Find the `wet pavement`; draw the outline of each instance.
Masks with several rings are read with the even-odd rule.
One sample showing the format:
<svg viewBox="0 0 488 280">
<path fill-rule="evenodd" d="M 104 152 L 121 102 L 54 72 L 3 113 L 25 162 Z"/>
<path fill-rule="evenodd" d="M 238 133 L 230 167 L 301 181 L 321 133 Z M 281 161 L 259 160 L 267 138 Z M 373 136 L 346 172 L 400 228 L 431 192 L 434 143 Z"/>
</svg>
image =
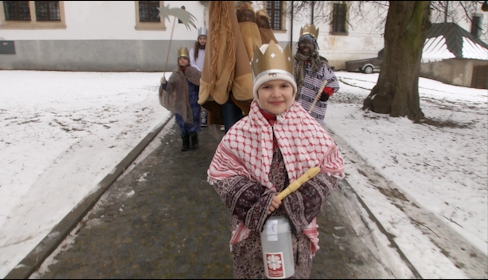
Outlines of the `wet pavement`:
<svg viewBox="0 0 488 280">
<path fill-rule="evenodd" d="M 214 190 L 207 182 L 207 169 L 223 133 L 211 127 L 202 128 L 198 149 L 185 152 L 180 152 L 181 144 L 177 125 L 170 120 L 166 132 L 152 140 L 159 145 L 143 159 L 136 163 L 110 186 L 87 214 L 30 278 L 53 279 L 98 278 L 115 278 L 119 279 L 136 278 L 232 278 L 232 258 L 228 248 L 230 235 L 227 210 Z M 351 211 L 345 212 L 343 208 L 358 207 L 346 183 L 342 183 L 334 193 L 318 218 L 320 249 L 314 259 L 312 278 L 338 279 L 365 278 L 395 278 L 391 271 L 372 255 L 378 253 L 366 245 L 371 243 L 367 224 Z"/>
</svg>

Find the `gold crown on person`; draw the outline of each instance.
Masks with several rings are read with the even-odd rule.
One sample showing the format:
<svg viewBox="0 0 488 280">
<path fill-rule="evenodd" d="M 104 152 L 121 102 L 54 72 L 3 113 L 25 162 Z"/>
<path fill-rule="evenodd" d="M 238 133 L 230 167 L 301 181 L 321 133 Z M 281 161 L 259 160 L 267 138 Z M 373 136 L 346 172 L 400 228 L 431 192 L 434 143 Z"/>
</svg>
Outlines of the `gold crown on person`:
<svg viewBox="0 0 488 280">
<path fill-rule="evenodd" d="M 302 35 L 309 34 L 310 34 L 315 37 L 316 40 L 318 37 L 318 35 L 319 29 L 316 29 L 314 25 L 315 24 L 308 25 L 307 23 L 305 26 L 301 28 L 300 33 L 300 38 Z"/>
<path fill-rule="evenodd" d="M 271 72 L 274 70 L 280 70 L 285 71 L 293 75 L 294 61 L 293 55 L 290 47 L 288 43 L 282 51 L 279 47 L 272 39 L 267 48 L 263 54 L 258 46 L 255 47 L 253 60 L 251 62 L 252 69 L 255 77 L 266 71 L 267 72 Z"/>
<path fill-rule="evenodd" d="M 187 48 L 185 47 L 180 47 L 180 49 L 178 51 L 178 58 L 181 57 L 185 57 L 189 58 L 189 52 Z"/>
</svg>

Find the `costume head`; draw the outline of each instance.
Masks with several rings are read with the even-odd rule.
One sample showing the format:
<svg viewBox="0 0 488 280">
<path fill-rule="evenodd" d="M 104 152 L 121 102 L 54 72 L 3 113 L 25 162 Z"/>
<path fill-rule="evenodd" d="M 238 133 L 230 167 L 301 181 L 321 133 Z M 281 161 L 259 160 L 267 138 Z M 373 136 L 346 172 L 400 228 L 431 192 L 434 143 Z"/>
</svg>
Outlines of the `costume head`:
<svg viewBox="0 0 488 280">
<path fill-rule="evenodd" d="M 265 10 L 260 10 L 256 11 L 256 19 L 255 19 L 258 26 L 257 27 L 270 29 L 270 26 L 269 21 L 270 17 L 266 12 Z"/>
<path fill-rule="evenodd" d="M 266 11 L 261 9 L 261 10 L 256 11 L 256 16 L 259 17 L 264 17 L 269 20 L 270 18 L 270 17 L 267 13 Z"/>
<path fill-rule="evenodd" d="M 301 28 L 300 33 L 300 35 L 298 43 L 303 42 L 301 41 L 307 40 L 311 42 L 315 47 L 315 50 L 318 50 L 318 44 L 317 40 L 319 32 L 319 29 L 316 29 L 314 25 L 315 24 L 308 25 L 307 23 L 305 26 Z"/>
<path fill-rule="evenodd" d="M 237 8 L 236 13 L 238 21 L 239 22 L 255 22 L 255 13 L 250 2 L 246 1 L 243 1 Z"/>
<path fill-rule="evenodd" d="M 276 80 L 284 80 L 290 82 L 293 87 L 293 96 L 295 96 L 297 92 L 297 87 L 293 73 L 294 61 L 291 49 L 288 44 L 284 50 L 277 44 L 273 40 L 268 44 L 263 44 L 259 49 L 257 45 L 254 51 L 254 56 L 251 62 L 254 77 L 253 94 L 255 100 L 258 100 L 257 93 L 260 86 L 267 81 Z"/>
</svg>

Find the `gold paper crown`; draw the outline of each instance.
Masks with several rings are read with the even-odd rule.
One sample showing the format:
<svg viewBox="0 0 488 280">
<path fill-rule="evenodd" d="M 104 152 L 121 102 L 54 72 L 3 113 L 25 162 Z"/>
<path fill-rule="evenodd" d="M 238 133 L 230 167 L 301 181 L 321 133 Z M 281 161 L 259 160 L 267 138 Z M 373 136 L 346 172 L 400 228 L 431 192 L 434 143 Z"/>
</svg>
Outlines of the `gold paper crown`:
<svg viewBox="0 0 488 280">
<path fill-rule="evenodd" d="M 180 49 L 178 51 L 178 58 L 181 57 L 185 57 L 189 58 L 189 52 L 187 48 L 185 47 L 180 47 Z"/>
<path fill-rule="evenodd" d="M 294 61 L 291 49 L 288 44 L 282 51 L 277 44 L 272 40 L 271 40 L 267 48 L 263 54 L 258 46 L 255 47 L 253 60 L 251 61 L 251 65 L 253 70 L 254 76 L 257 77 L 265 73 L 286 71 L 291 75 L 293 75 Z"/>
<path fill-rule="evenodd" d="M 307 23 L 305 26 L 301 28 L 300 33 L 300 38 L 302 35 L 309 34 L 310 34 L 315 37 L 316 40 L 318 37 L 318 35 L 319 29 L 316 29 L 313 23 L 312 25 L 311 23 L 310 27 Z"/>
</svg>

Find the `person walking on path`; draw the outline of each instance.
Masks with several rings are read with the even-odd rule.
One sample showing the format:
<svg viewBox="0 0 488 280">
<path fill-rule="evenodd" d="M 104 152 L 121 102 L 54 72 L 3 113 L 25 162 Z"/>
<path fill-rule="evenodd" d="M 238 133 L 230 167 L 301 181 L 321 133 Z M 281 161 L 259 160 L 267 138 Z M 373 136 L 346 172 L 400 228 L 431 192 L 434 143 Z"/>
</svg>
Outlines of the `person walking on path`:
<svg viewBox="0 0 488 280">
<path fill-rule="evenodd" d="M 160 104 L 171 112 L 175 114 L 175 120 L 179 127 L 182 140 L 182 151 L 186 151 L 197 148 L 198 140 L 198 134 L 201 130 L 200 125 L 200 105 L 197 103 L 200 83 L 201 73 L 198 69 L 190 65 L 190 57 L 187 48 L 181 47 L 178 51 L 178 65 L 167 81 L 164 74 L 160 81 L 161 85 L 159 89 L 159 96 Z"/>
<path fill-rule="evenodd" d="M 331 192 L 345 175 L 344 162 L 336 144 L 326 131 L 295 99 L 297 89 L 293 73 L 293 55 L 289 45 L 283 50 L 279 45 L 273 41 L 255 49 L 252 66 L 254 76 L 253 95 L 249 115 L 239 121 L 224 135 L 215 152 L 207 172 L 209 182 L 214 188 L 230 212 L 231 250 L 233 257 L 233 278 L 265 279 L 265 272 L 260 235 L 267 219 L 271 216 L 285 216 L 291 225 L 295 271 L 294 278 L 310 278 L 313 257 L 319 248 L 316 217 L 320 212 Z M 318 167 L 320 172 L 282 200 L 278 196 L 287 186 L 313 167 Z"/>
<path fill-rule="evenodd" d="M 324 121 L 328 102 L 328 100 L 333 94 L 339 90 L 339 83 L 336 76 L 328 64 L 327 59 L 319 55 L 317 39 L 318 35 L 318 31 L 313 24 L 311 25 L 306 24 L 303 28 L 301 28 L 297 51 L 295 58 L 295 72 L 294 74 L 298 90 L 297 98 L 302 106 L 322 125 Z M 326 83 L 325 87 L 322 86 Z"/>
<path fill-rule="evenodd" d="M 191 48 L 189 52 L 190 60 L 190 65 L 196 68 L 201 72 L 203 68 L 204 58 L 205 54 L 205 50 L 207 39 L 207 29 L 203 27 L 198 29 L 198 37 L 193 48 Z M 205 108 L 201 106 L 201 126 L 206 128 L 207 124 L 207 112 Z"/>
</svg>

